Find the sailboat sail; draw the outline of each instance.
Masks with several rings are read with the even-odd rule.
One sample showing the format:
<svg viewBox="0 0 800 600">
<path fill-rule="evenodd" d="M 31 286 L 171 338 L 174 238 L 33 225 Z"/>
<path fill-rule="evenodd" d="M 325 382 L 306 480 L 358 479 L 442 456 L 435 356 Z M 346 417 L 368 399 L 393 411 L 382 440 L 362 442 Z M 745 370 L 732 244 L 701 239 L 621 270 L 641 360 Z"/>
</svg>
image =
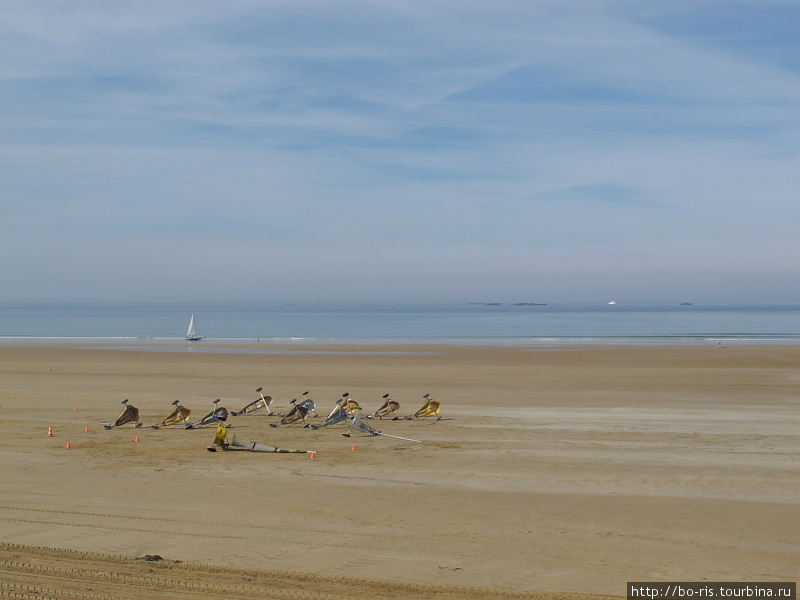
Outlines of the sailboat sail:
<svg viewBox="0 0 800 600">
<path fill-rule="evenodd" d="M 186 336 L 186 341 L 196 341 L 202 339 L 201 337 L 197 335 L 195 327 L 194 316 L 192 312 L 189 325 Z"/>
</svg>

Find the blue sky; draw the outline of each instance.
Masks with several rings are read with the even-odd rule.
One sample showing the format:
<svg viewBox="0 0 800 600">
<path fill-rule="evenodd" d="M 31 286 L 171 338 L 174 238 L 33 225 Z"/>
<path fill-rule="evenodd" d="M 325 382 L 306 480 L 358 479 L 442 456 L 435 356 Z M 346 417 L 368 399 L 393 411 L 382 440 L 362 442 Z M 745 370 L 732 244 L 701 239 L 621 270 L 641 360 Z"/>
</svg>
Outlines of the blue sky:
<svg viewBox="0 0 800 600">
<path fill-rule="evenodd" d="M 454 302 L 461 301 L 775 303 L 800 301 L 800 5 L 796 0 L 557 1 L 251 1 L 0 2 L 0 301 L 85 301 Z"/>
</svg>

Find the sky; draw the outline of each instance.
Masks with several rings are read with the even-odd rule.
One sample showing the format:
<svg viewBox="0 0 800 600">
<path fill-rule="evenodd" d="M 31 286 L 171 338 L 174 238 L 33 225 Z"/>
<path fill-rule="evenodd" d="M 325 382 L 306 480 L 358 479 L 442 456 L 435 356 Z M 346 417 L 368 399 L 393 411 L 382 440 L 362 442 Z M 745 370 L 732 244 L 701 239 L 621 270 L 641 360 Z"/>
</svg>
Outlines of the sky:
<svg viewBox="0 0 800 600">
<path fill-rule="evenodd" d="M 492 0 L 361 0 L 142 0 L 137 2 L 0 0 L 0 302 L 147 301 L 204 301 L 425 303 L 430 302 L 589 302 L 800 303 L 800 3 L 796 0 Z"/>
</svg>

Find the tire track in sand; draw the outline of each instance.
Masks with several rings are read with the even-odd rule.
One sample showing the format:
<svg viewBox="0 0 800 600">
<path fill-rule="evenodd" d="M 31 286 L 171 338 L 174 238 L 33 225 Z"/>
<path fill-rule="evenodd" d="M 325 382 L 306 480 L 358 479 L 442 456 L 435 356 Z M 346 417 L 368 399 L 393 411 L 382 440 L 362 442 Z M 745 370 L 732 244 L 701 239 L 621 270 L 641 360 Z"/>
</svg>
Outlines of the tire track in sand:
<svg viewBox="0 0 800 600">
<path fill-rule="evenodd" d="M 150 562 L 122 556 L 0 543 L 0 598 L 24 600 L 53 600 L 57 599 L 94 600 L 229 600 L 233 598 L 245 600 L 345 600 L 432 598 L 439 600 L 580 600 L 609 600 L 622 597 L 546 592 L 511 592 L 491 589 L 381 581 L 360 578 L 320 576 L 287 572 L 237 569 L 171 561 Z"/>
</svg>

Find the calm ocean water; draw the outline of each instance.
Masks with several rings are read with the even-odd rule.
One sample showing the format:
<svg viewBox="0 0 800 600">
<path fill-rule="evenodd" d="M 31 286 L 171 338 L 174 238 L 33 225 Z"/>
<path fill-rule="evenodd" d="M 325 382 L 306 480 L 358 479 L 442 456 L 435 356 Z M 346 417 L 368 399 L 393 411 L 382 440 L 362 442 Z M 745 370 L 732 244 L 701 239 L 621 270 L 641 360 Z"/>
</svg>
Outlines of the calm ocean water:
<svg viewBox="0 0 800 600">
<path fill-rule="evenodd" d="M 183 341 L 190 317 L 194 312 L 198 334 L 208 342 L 274 343 L 421 342 L 446 341 L 456 343 L 474 342 L 521 345 L 584 343 L 730 343 L 791 344 L 800 343 L 800 305 L 730 306 L 692 305 L 422 305 L 406 306 L 366 305 L 362 306 L 300 305 L 271 306 L 252 303 L 234 304 L 200 304 L 193 306 L 170 304 L 86 304 L 60 305 L 0 304 L 0 341 L 120 341 L 153 344 Z"/>
</svg>

